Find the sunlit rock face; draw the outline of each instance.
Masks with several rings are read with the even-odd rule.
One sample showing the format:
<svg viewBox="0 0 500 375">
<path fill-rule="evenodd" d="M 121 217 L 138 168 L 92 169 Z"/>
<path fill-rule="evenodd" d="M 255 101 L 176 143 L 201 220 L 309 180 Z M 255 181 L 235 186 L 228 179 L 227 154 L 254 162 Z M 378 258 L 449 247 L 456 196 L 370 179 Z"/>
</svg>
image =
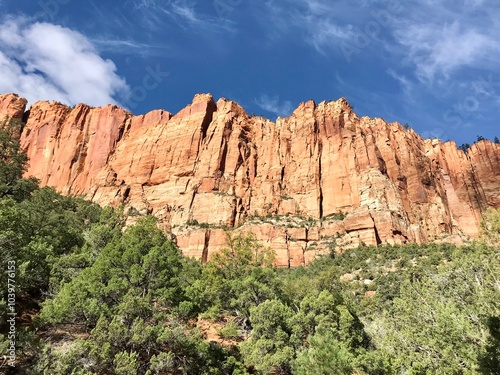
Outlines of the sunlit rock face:
<svg viewBox="0 0 500 375">
<path fill-rule="evenodd" d="M 71 108 L 59 103 L 37 102 L 26 112 L 26 100 L 11 94 L 0 96 L 0 119 L 12 117 L 26 121 L 20 140 L 31 161 L 25 176 L 35 176 L 45 185 L 52 186 L 62 193 L 83 196 L 103 205 L 126 204 L 130 213 L 141 214 L 151 213 L 159 218 L 161 226 L 171 232 L 186 255 L 206 260 L 226 245 L 226 232 L 252 231 L 262 243 L 276 251 L 276 264 L 285 267 L 305 265 L 318 254 L 354 247 L 362 243 L 369 245 L 450 240 L 457 243 L 479 234 L 482 211 L 489 207 L 500 207 L 500 145 L 487 141 L 477 142 L 464 154 L 454 143 L 423 139 L 411 129 L 407 130 L 397 123 L 387 123 L 383 119 L 359 118 L 345 99 L 317 104 L 312 101 L 300 104 L 290 117 L 272 122 L 261 117 L 251 117 L 237 103 L 221 98 L 216 103 L 210 94 L 196 95 L 192 103 L 175 115 L 163 110 L 156 110 L 142 116 L 136 116 L 117 106 L 94 108 L 81 104 Z"/>
</svg>

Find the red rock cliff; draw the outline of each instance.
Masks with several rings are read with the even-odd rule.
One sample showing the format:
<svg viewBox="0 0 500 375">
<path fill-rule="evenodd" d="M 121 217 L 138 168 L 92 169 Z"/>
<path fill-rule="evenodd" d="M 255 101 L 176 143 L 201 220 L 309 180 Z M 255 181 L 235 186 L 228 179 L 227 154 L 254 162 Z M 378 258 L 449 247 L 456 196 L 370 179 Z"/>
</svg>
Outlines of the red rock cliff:
<svg viewBox="0 0 500 375">
<path fill-rule="evenodd" d="M 197 95 L 191 104 L 175 115 L 159 110 L 138 117 L 116 106 L 93 108 L 81 104 L 73 108 L 57 103 L 37 102 L 24 114 L 26 101 L 12 94 L 0 96 L 0 117 L 23 117 L 27 122 L 21 136 L 21 142 L 30 159 L 29 174 L 65 194 L 83 195 L 103 205 L 126 203 L 132 213 L 152 213 L 160 219 L 166 229 L 172 231 L 185 254 L 206 259 L 225 244 L 225 227 L 255 232 L 260 240 L 275 249 L 279 266 L 304 265 L 318 253 L 355 246 L 363 242 L 367 244 L 418 242 L 446 239 L 456 241 L 478 235 L 482 209 L 500 206 L 500 145 L 488 141 L 476 142 L 465 155 L 453 142 L 442 143 L 438 140 L 424 140 L 412 130 L 405 130 L 399 123 L 387 123 L 381 119 L 359 118 L 345 99 L 317 104 L 312 101 L 301 104 L 290 117 L 272 122 L 261 117 L 250 117 L 237 103 L 223 99 L 216 101 L 209 95 Z"/>
</svg>

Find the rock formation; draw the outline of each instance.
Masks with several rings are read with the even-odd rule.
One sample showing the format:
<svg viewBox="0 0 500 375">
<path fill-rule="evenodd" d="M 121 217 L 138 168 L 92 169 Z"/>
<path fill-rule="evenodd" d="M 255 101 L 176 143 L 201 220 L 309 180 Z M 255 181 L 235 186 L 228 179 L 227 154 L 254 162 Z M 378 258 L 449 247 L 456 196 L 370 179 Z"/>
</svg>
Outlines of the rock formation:
<svg viewBox="0 0 500 375">
<path fill-rule="evenodd" d="M 412 130 L 379 118 L 358 117 L 345 99 L 317 104 L 311 100 L 301 104 L 289 118 L 278 118 L 275 123 L 261 117 L 251 117 L 236 103 L 222 98 L 215 102 L 211 95 L 196 95 L 192 103 L 175 115 L 160 109 L 138 117 L 117 106 L 94 108 L 81 104 L 73 108 L 58 103 L 38 102 L 25 112 L 26 101 L 12 94 L 0 96 L 0 118 L 11 117 L 23 118 L 26 123 L 20 139 L 31 161 L 26 175 L 38 177 L 43 185 L 53 186 L 62 193 L 84 196 L 102 205 L 125 204 L 129 213 L 135 215 L 150 213 L 158 217 L 162 226 L 173 234 L 184 254 L 206 260 L 226 243 L 226 230 L 254 232 L 262 243 L 276 251 L 278 265 L 285 267 L 307 264 L 317 254 L 351 247 L 363 243 L 371 245 L 444 240 L 459 242 L 479 233 L 482 211 L 488 207 L 500 207 L 500 145 L 485 140 L 472 145 L 466 154 L 452 142 L 424 140 Z"/>
</svg>

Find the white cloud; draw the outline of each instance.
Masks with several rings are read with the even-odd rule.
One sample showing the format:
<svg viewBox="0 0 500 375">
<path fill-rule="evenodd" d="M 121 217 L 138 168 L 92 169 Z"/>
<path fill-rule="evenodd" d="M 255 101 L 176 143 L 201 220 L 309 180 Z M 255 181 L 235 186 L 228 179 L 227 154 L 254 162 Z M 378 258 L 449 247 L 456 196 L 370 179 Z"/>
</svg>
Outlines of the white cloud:
<svg viewBox="0 0 500 375">
<path fill-rule="evenodd" d="M 18 18 L 10 18 L 0 23 L 0 92 L 15 92 L 27 98 L 31 103 L 37 100 L 55 100 L 71 105 L 83 102 L 90 105 L 98 106 L 110 103 L 116 103 L 115 96 L 126 97 L 130 90 L 124 79 L 117 75 L 115 64 L 110 60 L 104 59 L 99 55 L 91 42 L 83 35 L 73 30 L 49 23 L 34 23 L 26 19 Z"/>
<path fill-rule="evenodd" d="M 289 116 L 293 109 L 291 101 L 285 101 L 281 103 L 279 96 L 271 97 L 267 95 L 261 95 L 259 98 L 255 99 L 255 103 L 261 108 L 266 111 L 273 113 L 281 117 Z"/>
</svg>

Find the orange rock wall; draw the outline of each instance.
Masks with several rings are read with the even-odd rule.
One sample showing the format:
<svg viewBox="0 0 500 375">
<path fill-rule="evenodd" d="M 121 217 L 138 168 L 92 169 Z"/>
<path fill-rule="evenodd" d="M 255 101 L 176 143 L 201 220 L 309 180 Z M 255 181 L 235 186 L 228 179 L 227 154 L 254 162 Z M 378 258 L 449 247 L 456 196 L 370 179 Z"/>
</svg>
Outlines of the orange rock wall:
<svg viewBox="0 0 500 375">
<path fill-rule="evenodd" d="M 453 142 L 442 143 L 438 140 L 424 140 L 412 130 L 406 130 L 397 123 L 387 123 L 381 119 L 359 118 L 345 99 L 317 104 L 312 101 L 301 104 L 289 118 L 279 118 L 275 123 L 260 117 L 250 117 L 237 103 L 222 99 L 215 102 L 210 95 L 197 95 L 191 104 L 175 115 L 159 110 L 138 117 L 116 106 L 92 108 L 82 104 L 72 108 L 57 103 L 37 102 L 24 115 L 26 100 L 11 94 L 0 96 L 0 117 L 24 116 L 27 122 L 21 136 L 21 142 L 30 159 L 28 174 L 40 178 L 42 185 L 52 186 L 64 194 L 83 195 L 103 205 L 125 203 L 131 212 L 155 214 L 166 229 L 172 231 L 185 254 L 206 260 L 225 244 L 225 227 L 254 232 L 263 243 L 276 251 L 278 265 L 285 267 L 306 264 L 317 254 L 365 244 L 424 242 L 446 238 L 456 242 L 478 234 L 482 211 L 488 207 L 500 207 L 500 145 L 488 141 L 476 142 L 465 155 Z M 343 221 L 339 215 L 340 211 L 348 215 Z"/>
</svg>

